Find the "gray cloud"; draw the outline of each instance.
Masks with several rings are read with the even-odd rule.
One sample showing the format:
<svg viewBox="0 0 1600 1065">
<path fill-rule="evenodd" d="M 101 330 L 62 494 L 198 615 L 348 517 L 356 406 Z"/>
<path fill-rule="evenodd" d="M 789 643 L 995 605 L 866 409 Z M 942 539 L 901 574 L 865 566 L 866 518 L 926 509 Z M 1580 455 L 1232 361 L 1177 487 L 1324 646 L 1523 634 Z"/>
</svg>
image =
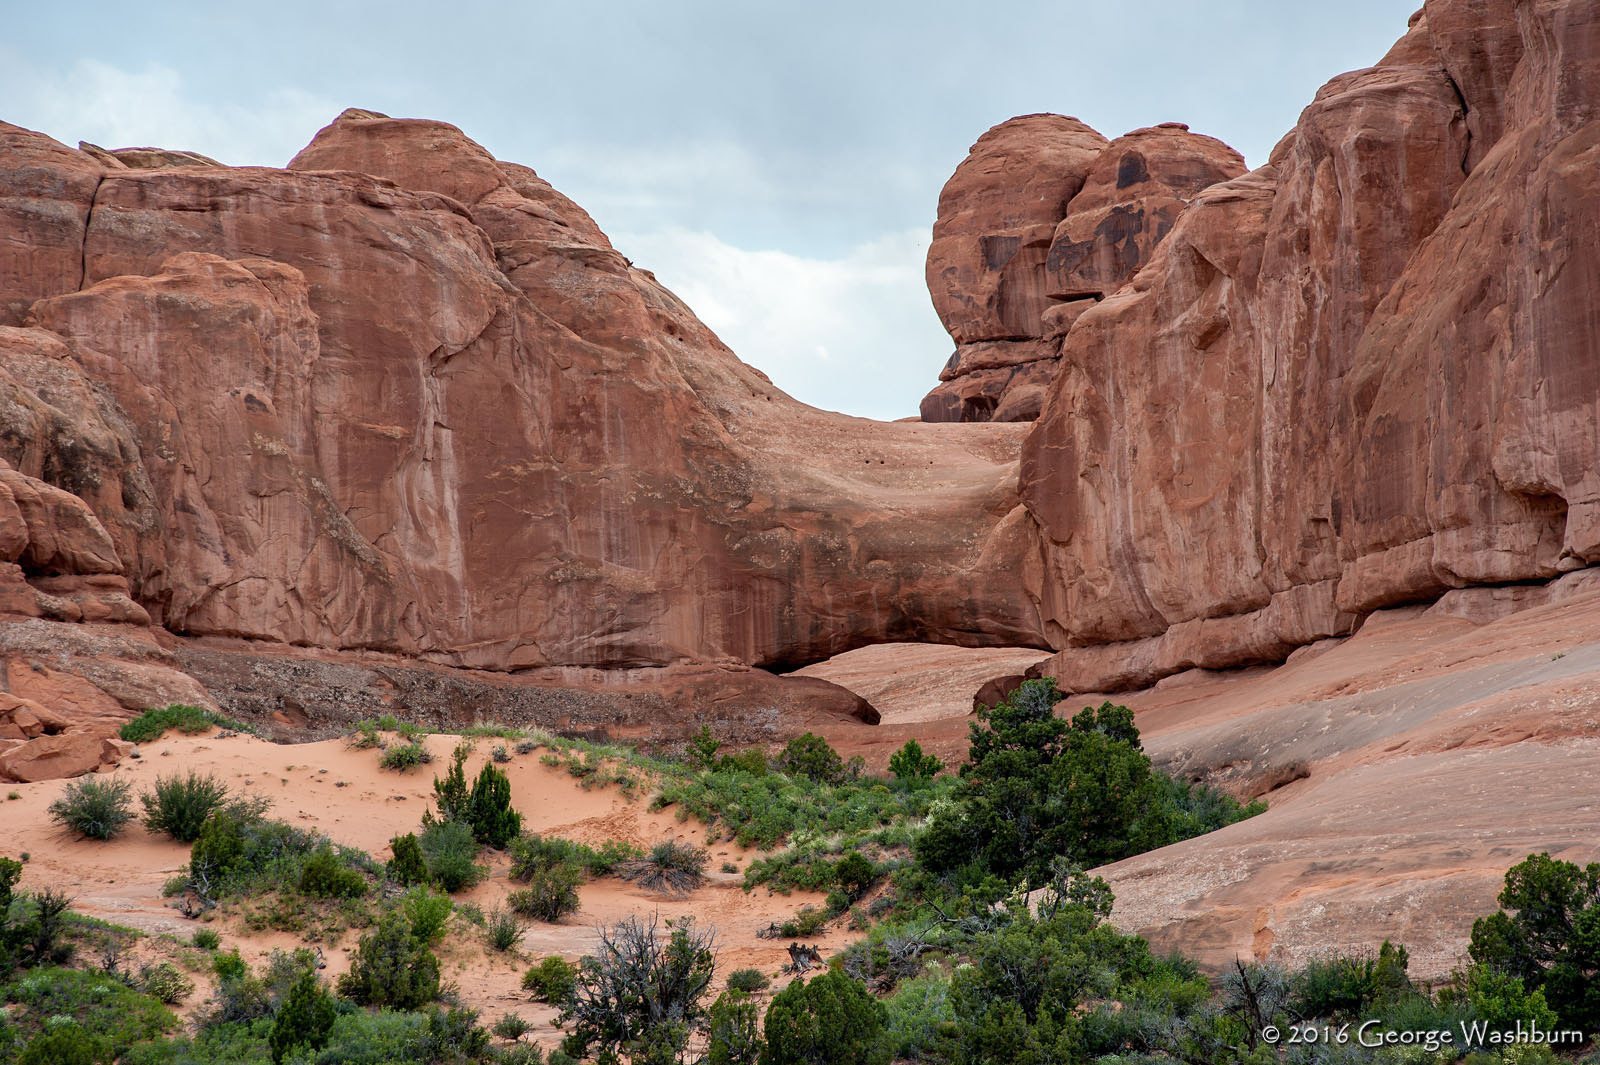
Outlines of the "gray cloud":
<svg viewBox="0 0 1600 1065">
<path fill-rule="evenodd" d="M 704 1 L 604 3 L 327 4 L 290 0 L 265 9 L 233 5 L 38 5 L 12 15 L 0 54 L 0 116 L 65 140 L 191 148 L 233 163 L 282 164 L 344 106 L 451 120 L 500 157 L 529 164 L 590 210 L 623 250 L 681 292 L 745 357 L 809 403 L 868 414 L 912 413 L 950 351 L 921 286 L 919 234 L 931 227 L 939 188 L 982 130 L 1015 114 L 1048 110 L 1076 115 L 1110 136 L 1159 121 L 1178 120 L 1231 143 L 1257 165 L 1328 77 L 1375 61 L 1402 32 L 1413 1 L 1360 0 L 1342 5 L 1297 5 L 1265 0 L 999 4 L 815 2 L 806 6 Z M 768 343 L 740 324 L 781 318 L 783 288 L 795 319 L 813 322 L 807 343 Z M 881 280 L 863 281 L 862 269 L 896 255 Z"/>
</svg>

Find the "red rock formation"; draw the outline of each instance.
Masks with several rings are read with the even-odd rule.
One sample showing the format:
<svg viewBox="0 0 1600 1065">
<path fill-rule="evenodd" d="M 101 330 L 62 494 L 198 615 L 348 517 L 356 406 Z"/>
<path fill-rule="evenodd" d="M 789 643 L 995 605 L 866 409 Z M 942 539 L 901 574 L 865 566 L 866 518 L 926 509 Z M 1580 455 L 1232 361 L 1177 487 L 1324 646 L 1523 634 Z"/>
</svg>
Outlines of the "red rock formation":
<svg viewBox="0 0 1600 1065">
<path fill-rule="evenodd" d="M 1429 600 L 1456 586 L 1544 579 L 1599 560 L 1600 341 L 1596 341 L 1594 235 L 1600 231 L 1600 189 L 1595 184 L 1596 14 L 1589 4 L 1554 2 L 1518 6 L 1436 0 L 1378 65 L 1331 80 L 1260 170 L 1200 192 L 1132 285 L 1078 317 L 1063 341 L 1062 370 L 1024 451 L 1022 490 L 1043 565 L 1032 588 L 1062 653 L 1045 669 L 1084 691 L 1141 684 L 1180 669 L 1281 659 L 1294 646 L 1350 630 L 1365 613 L 1389 604 Z"/>
<path fill-rule="evenodd" d="M 1124 286 L 1168 232 L 1185 204 L 1204 187 L 1243 173 L 1243 158 L 1218 140 L 1191 134 L 1179 122 L 1137 130 L 1110 143 L 1075 119 L 1036 114 L 1007 121 L 983 134 L 943 190 L 927 264 L 928 283 L 937 310 L 958 347 L 922 404 L 925 421 L 1030 421 L 1036 418 L 1059 365 L 1060 346 L 1074 321 L 1096 301 Z"/>
<path fill-rule="evenodd" d="M 956 436 L 924 426 L 875 424 L 803 408 L 736 359 L 682 303 L 616 251 L 585 213 L 526 168 L 499 162 L 451 126 L 350 111 L 321 133 L 287 170 L 234 169 L 168 154 L 89 156 L 8 126 L 0 180 L 1 248 L 37 245 L 36 262 L 0 263 L 1 294 L 31 328 L 0 329 L 0 453 L 24 475 L 71 492 L 99 517 L 113 562 L 71 574 L 119 583 L 169 631 L 352 651 L 381 651 L 485 670 L 798 663 L 875 640 L 921 637 L 969 644 L 1042 643 L 1036 613 L 1021 588 L 1022 525 L 1014 484 L 1020 430 L 979 426 Z M 867 716 L 842 690 L 729 674 L 752 700 L 797 702 Z M 33 189 L 81 186 L 83 203 L 43 229 Z M 682 671 L 659 683 L 670 706 L 693 703 Z M 20 572 L 30 604 L 55 576 Z M 70 244 L 71 270 L 44 253 Z"/>
</svg>

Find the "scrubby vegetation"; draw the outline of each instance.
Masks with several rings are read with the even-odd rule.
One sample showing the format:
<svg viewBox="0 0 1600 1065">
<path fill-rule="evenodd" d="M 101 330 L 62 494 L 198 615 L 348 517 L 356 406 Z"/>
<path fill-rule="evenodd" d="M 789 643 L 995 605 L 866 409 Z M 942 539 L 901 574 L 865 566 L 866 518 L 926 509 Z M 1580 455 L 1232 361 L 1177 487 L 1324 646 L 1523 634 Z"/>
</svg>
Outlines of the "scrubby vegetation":
<svg viewBox="0 0 1600 1065">
<path fill-rule="evenodd" d="M 262 815 L 268 806 L 265 800 L 232 796 L 225 784 L 212 775 L 202 775 L 191 771 L 182 776 L 158 777 L 150 790 L 139 796 L 145 811 L 144 824 L 149 831 L 166 834 L 179 842 L 192 843 L 198 838 L 206 819 L 219 810 L 227 809 L 236 817 L 247 820 Z"/>
<path fill-rule="evenodd" d="M 1051 681 L 1034 681 L 1023 684 L 1010 698 L 981 715 L 971 729 L 971 749 L 952 802 L 938 809 L 914 848 L 920 864 L 934 873 L 974 883 L 991 874 L 1010 882 L 1045 883 L 1053 860 L 1061 857 L 1085 867 L 1110 862 L 1219 828 L 1265 809 L 1263 805 L 1246 806 L 1202 786 L 1182 784 L 1153 769 L 1141 746 L 1131 711 L 1109 703 L 1083 710 L 1068 721 L 1054 715 L 1057 694 Z"/>
<path fill-rule="evenodd" d="M 433 756 L 422 742 L 414 741 L 387 747 L 379 761 L 380 767 L 403 772 L 432 762 Z"/>
<path fill-rule="evenodd" d="M 68 783 L 60 796 L 47 809 L 52 820 L 84 837 L 99 840 L 110 840 L 120 832 L 133 817 L 131 784 L 124 780 L 102 778 L 91 774 Z"/>
<path fill-rule="evenodd" d="M 627 1055 L 634 1062 L 678 1061 L 703 1014 L 702 1000 L 714 976 L 714 935 L 688 920 L 662 928 L 654 916 L 647 919 L 631 917 L 601 931 L 597 951 L 581 961 L 563 1014 L 571 1021 L 570 1034 L 561 1048 L 574 1057 Z"/>
<path fill-rule="evenodd" d="M 704 731 L 681 765 L 614 748 L 536 741 L 592 777 L 655 782 L 659 805 L 704 819 L 710 832 L 775 848 L 747 868 L 747 883 L 828 891 L 827 908 L 807 906 L 772 931 L 799 945 L 846 917 L 862 938 L 814 970 L 800 950 L 795 977 L 776 990 L 760 970 L 734 970 L 710 1005 L 717 966 L 714 929 L 638 916 L 601 929 L 599 947 L 576 965 L 551 955 L 527 970 L 521 984 L 532 999 L 557 1006 L 567 1039 L 548 1061 L 760 1063 L 1047 1063 L 1249 1065 L 1315 1063 L 1556 1062 L 1547 1046 L 1502 1047 L 1495 1037 L 1520 1025 L 1549 1033 L 1600 1028 L 1600 864 L 1581 868 L 1537 854 L 1508 872 L 1500 909 L 1474 926 L 1470 964 L 1441 988 L 1415 984 L 1403 945 L 1384 943 L 1369 953 L 1320 955 L 1297 971 L 1244 962 L 1217 978 L 1110 926 L 1111 889 L 1081 868 L 1221 827 L 1260 809 L 1159 773 L 1144 754 L 1129 711 L 1107 704 L 1058 719 L 1049 684 L 1028 684 L 974 723 L 970 758 L 952 774 L 911 741 L 892 757 L 890 777 L 869 776 L 814 736 L 800 737 L 770 767 L 760 750 L 728 754 Z M 515 951 L 525 919 L 556 921 L 575 912 L 584 878 L 619 874 L 665 890 L 692 890 L 705 874 L 707 851 L 689 844 L 591 846 L 521 832 L 506 776 L 489 759 L 469 786 L 463 746 L 440 779 L 420 833 L 395 836 L 389 864 L 267 817 L 208 778 L 163 779 L 146 799 L 147 819 L 200 809 L 188 870 L 171 886 L 205 907 L 237 908 L 249 927 L 290 927 L 310 941 L 336 927 L 362 930 L 347 974 L 328 986 L 310 952 L 278 953 L 256 972 L 202 928 L 184 965 L 144 963 L 133 973 L 116 961 L 121 933 L 73 916 L 59 892 L 12 893 L 23 866 L 0 859 L 0 952 L 10 1019 L 0 1023 L 0 1061 L 104 1065 L 544 1063 L 547 1054 L 524 1040 L 529 1024 L 509 1013 L 489 1031 L 455 1002 L 435 950 L 451 929 L 472 929 L 471 950 Z M 484 876 L 481 847 L 504 848 L 515 890 L 490 914 L 447 896 Z M 166 1004 L 193 999 L 192 969 L 210 965 L 216 989 L 184 1033 Z M 1440 1045 L 1362 1045 L 1360 1032 L 1452 1032 Z M 66 967 L 99 956 L 103 971 Z"/>
<path fill-rule="evenodd" d="M 148 709 L 139 717 L 122 725 L 118 734 L 123 741 L 134 743 L 146 743 L 158 740 L 170 728 L 189 735 L 199 734 L 213 727 L 236 731 L 250 731 L 249 726 L 204 708 L 185 704 L 172 704 L 164 707 Z"/>
<path fill-rule="evenodd" d="M 430 881 L 448 893 L 454 893 L 475 885 L 487 875 L 488 869 L 476 862 L 478 847 L 470 827 L 460 821 L 444 821 L 430 824 L 425 828 L 419 840 L 419 847 L 424 857 Z"/>
<path fill-rule="evenodd" d="M 665 841 L 654 846 L 647 855 L 619 863 L 617 870 L 622 877 L 650 890 L 668 893 L 685 894 L 704 884 L 704 869 L 709 860 L 708 852 L 702 848 L 673 841 Z"/>
</svg>

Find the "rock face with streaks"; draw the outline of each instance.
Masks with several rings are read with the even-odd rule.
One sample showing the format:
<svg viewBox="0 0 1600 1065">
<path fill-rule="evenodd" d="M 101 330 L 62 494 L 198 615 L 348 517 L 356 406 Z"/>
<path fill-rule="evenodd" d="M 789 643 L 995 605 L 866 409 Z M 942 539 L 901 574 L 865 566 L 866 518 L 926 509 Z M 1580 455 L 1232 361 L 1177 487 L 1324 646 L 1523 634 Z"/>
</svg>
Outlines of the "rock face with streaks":
<svg viewBox="0 0 1600 1065">
<path fill-rule="evenodd" d="M 924 426 L 873 423 L 807 409 L 737 359 L 678 299 L 616 251 L 586 214 L 527 168 L 497 161 L 453 126 L 346 111 L 284 170 L 227 167 L 192 153 L 67 147 L 13 126 L 0 131 L 0 451 L 6 610 L 19 616 L 156 626 L 182 637 L 238 638 L 338 652 L 375 652 L 488 671 L 576 668 L 637 669 L 798 664 L 866 643 L 909 637 L 978 645 L 1044 642 L 1019 566 L 1026 540 L 1015 486 L 1020 429 L 982 426 L 956 436 Z M 717 690 L 746 687 L 750 700 L 871 715 L 843 690 L 731 671 Z M 658 681 L 672 706 L 692 704 L 692 681 Z"/>
<path fill-rule="evenodd" d="M 1295 646 L 1349 631 L 1375 608 L 1434 599 L 1454 587 L 1543 580 L 1600 561 L 1600 258 L 1594 238 L 1600 231 L 1600 12 L 1587 3 L 1431 0 L 1379 64 L 1329 81 L 1262 168 L 1198 192 L 1130 284 L 1077 316 L 1062 341 L 1060 370 L 1024 451 L 1021 487 L 1041 565 L 1029 583 L 1060 654 L 1044 669 L 1080 691 L 1135 686 L 1183 669 L 1280 660 Z"/>
<path fill-rule="evenodd" d="M 1060 362 L 1062 341 L 1079 315 L 1124 285 L 1170 230 L 1185 204 L 1205 187 L 1244 173 L 1243 158 L 1218 140 L 1190 133 L 1181 122 L 1137 130 L 1110 142 L 1076 119 L 1055 115 L 1031 115 L 1012 119 L 984 133 L 943 189 L 927 262 L 927 278 L 934 305 L 957 347 L 921 408 L 924 421 L 1030 421 L 1037 417 Z"/>
</svg>

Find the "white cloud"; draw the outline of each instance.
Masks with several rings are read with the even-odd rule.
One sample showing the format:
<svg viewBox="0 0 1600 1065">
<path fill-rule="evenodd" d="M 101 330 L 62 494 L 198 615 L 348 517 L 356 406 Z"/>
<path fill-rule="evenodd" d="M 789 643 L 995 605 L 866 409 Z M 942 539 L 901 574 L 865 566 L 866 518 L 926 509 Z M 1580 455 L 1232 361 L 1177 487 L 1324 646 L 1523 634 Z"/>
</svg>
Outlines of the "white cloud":
<svg viewBox="0 0 1600 1065">
<path fill-rule="evenodd" d="M 779 387 L 811 405 L 869 417 L 894 418 L 917 414 L 919 399 L 932 387 L 953 346 L 933 311 L 925 285 L 923 266 L 928 237 L 922 230 L 906 230 L 861 243 L 840 258 L 807 258 L 780 251 L 739 249 L 708 233 L 671 227 L 657 232 L 614 235 L 614 244 L 674 291 L 746 361 L 767 373 Z"/>
<path fill-rule="evenodd" d="M 341 107 L 295 88 L 276 88 L 242 95 L 234 85 L 224 95 L 186 84 L 180 72 L 156 62 L 137 70 L 126 70 L 98 60 L 82 59 L 65 69 L 39 69 L 10 55 L 0 54 L 0 96 L 8 100 L 5 120 L 46 133 L 70 145 L 84 139 L 108 148 L 147 146 L 197 151 L 233 165 L 283 166 L 324 125 L 337 115 Z"/>
</svg>

